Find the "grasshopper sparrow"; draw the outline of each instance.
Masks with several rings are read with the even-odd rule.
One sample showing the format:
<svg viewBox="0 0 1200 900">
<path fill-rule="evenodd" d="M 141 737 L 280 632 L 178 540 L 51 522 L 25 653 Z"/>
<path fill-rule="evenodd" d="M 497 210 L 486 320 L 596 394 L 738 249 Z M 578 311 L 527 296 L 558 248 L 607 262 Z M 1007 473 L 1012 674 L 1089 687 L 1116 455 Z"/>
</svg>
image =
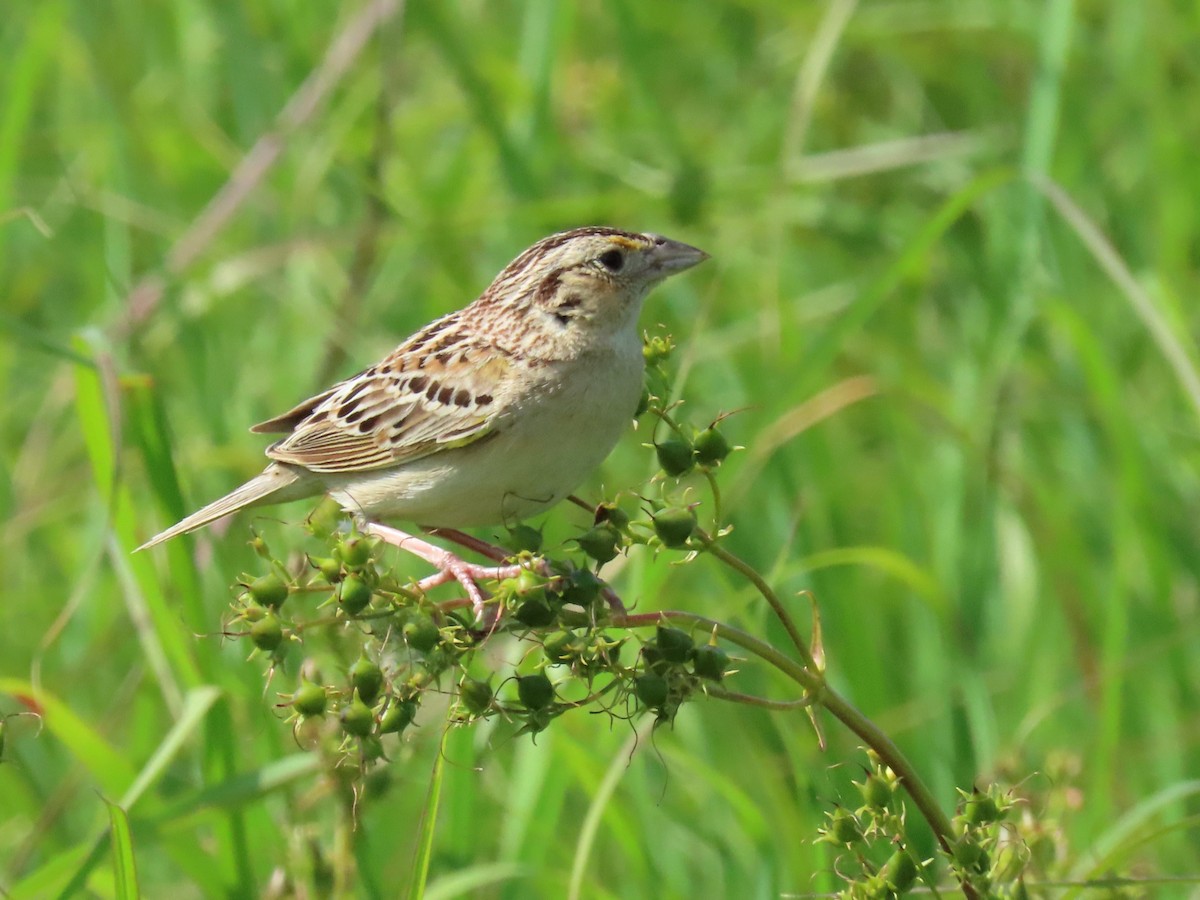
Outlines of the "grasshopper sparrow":
<svg viewBox="0 0 1200 900">
<path fill-rule="evenodd" d="M 191 531 L 242 508 L 327 494 L 365 522 L 365 529 L 439 567 L 436 583 L 456 579 L 479 607 L 483 598 L 473 579 L 503 574 L 501 569 L 483 569 L 404 532 L 378 524 L 378 518 L 396 517 L 425 527 L 445 529 L 514 523 L 560 502 L 605 459 L 634 413 L 642 390 L 643 364 L 638 319 L 645 295 L 655 284 L 708 258 L 702 250 L 653 234 L 637 234 L 606 227 L 583 227 L 540 240 L 510 263 L 475 302 L 428 325 L 375 365 L 250 430 L 285 435 L 265 451 L 272 463 L 259 475 L 147 541 L 139 550 Z"/>
</svg>

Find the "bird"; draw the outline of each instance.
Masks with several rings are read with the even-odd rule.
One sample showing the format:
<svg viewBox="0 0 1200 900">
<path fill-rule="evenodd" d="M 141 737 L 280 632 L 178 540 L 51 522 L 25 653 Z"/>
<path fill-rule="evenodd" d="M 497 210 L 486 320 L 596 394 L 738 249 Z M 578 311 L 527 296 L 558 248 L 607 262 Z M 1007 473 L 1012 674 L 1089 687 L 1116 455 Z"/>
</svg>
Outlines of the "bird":
<svg viewBox="0 0 1200 900">
<path fill-rule="evenodd" d="M 270 462 L 260 474 L 144 542 L 140 552 L 245 508 L 328 495 L 363 524 L 363 531 L 416 554 L 439 569 L 430 584 L 458 580 L 477 608 L 484 602 L 476 580 L 496 576 L 502 569 L 478 566 L 380 520 L 396 518 L 428 530 L 516 524 L 564 500 L 607 457 L 634 416 L 642 393 L 644 367 L 639 319 L 646 295 L 655 285 L 708 259 L 705 251 L 654 233 L 638 233 L 605 226 L 585 226 L 553 234 L 533 244 L 506 266 L 476 300 L 420 329 L 377 363 L 252 428 L 250 432 L 283 435 L 264 451 Z"/>
</svg>

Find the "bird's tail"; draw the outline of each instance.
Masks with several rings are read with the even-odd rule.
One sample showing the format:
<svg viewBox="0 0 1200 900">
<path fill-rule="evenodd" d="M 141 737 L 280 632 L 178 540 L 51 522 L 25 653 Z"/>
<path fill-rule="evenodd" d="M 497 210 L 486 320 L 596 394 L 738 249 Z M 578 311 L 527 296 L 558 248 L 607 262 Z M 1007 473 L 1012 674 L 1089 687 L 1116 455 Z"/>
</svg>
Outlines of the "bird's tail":
<svg viewBox="0 0 1200 900">
<path fill-rule="evenodd" d="M 322 490 L 319 486 L 292 468 L 274 464 L 269 466 L 260 474 L 223 497 L 209 504 L 153 537 L 138 548 L 135 552 L 147 549 L 175 537 L 195 530 L 217 519 L 247 507 L 268 503 L 280 503 L 315 495 Z"/>
</svg>

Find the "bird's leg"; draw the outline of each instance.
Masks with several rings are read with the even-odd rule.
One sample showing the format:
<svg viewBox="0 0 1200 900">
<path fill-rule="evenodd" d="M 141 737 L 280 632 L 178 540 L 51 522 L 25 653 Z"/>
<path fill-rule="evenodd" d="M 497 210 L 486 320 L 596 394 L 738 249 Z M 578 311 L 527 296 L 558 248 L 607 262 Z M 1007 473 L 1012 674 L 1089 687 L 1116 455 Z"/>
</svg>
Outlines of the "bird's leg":
<svg viewBox="0 0 1200 900">
<path fill-rule="evenodd" d="M 496 561 L 501 562 L 510 557 L 504 549 L 455 529 L 431 528 L 425 530 L 430 534 L 441 537 Z M 600 591 L 613 616 L 625 615 L 627 611 L 622 600 L 606 582 Z M 535 559 L 533 568 L 540 574 L 548 577 L 551 573 L 549 566 L 541 559 Z M 573 496 L 567 499 L 581 503 L 584 503 Z"/>
<path fill-rule="evenodd" d="M 443 538 L 498 563 L 502 563 L 511 558 L 511 554 L 503 548 L 456 529 L 435 528 L 422 528 L 425 532 L 431 535 Z"/>
<path fill-rule="evenodd" d="M 518 575 L 523 570 L 521 565 L 495 566 L 486 566 L 469 563 L 449 551 L 395 528 L 381 524 L 367 522 L 362 529 L 365 534 L 377 536 L 387 543 L 412 554 L 434 566 L 438 572 L 419 581 L 417 586 L 422 592 L 455 580 L 466 592 L 480 621 L 487 621 L 484 605 L 486 598 L 478 583 L 481 580 L 500 580 Z"/>
</svg>

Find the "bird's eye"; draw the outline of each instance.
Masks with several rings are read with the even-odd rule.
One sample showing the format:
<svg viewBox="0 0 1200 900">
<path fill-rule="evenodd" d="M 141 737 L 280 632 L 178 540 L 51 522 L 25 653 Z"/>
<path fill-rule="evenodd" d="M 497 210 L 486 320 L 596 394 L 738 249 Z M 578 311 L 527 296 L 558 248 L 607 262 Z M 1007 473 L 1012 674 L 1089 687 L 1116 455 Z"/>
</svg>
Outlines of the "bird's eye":
<svg viewBox="0 0 1200 900">
<path fill-rule="evenodd" d="M 600 263 L 611 272 L 617 272 L 621 270 L 624 264 L 624 256 L 620 250 L 613 249 L 605 252 L 599 256 Z"/>
</svg>

